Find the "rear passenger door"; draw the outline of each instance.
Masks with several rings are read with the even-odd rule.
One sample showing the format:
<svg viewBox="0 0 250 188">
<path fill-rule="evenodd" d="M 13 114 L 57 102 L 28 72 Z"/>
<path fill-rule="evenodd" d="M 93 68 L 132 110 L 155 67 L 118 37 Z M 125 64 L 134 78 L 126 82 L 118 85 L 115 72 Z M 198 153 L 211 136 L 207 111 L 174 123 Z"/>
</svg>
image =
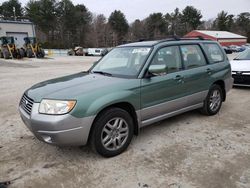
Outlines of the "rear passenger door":
<svg viewBox="0 0 250 188">
<path fill-rule="evenodd" d="M 185 73 L 184 80 L 186 89 L 188 89 L 189 100 L 187 102 L 187 106 L 195 105 L 203 102 L 203 101 L 206 97 L 208 90 L 210 86 L 209 81 L 210 83 L 210 75 L 212 74 L 211 69 L 208 64 L 207 60 L 204 54 L 200 45 L 198 44 L 188 44 L 186 45 L 180 45 L 180 48 L 185 69 Z"/>
</svg>

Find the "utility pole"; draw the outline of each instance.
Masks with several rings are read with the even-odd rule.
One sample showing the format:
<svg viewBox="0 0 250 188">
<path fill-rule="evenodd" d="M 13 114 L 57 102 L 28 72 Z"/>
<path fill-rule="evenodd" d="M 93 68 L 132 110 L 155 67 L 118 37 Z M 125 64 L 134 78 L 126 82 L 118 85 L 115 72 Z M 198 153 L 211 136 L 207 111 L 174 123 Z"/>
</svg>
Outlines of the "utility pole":
<svg viewBox="0 0 250 188">
<path fill-rule="evenodd" d="M 15 7 L 13 7 L 14 19 L 16 22 L 16 11 Z"/>
</svg>

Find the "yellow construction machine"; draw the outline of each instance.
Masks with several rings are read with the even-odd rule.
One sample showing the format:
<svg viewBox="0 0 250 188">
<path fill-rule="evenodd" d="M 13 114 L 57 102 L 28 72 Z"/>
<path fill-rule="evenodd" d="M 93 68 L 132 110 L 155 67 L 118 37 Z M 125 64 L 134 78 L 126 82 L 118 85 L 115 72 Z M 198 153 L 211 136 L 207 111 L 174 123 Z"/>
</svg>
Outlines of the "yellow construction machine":
<svg viewBox="0 0 250 188">
<path fill-rule="evenodd" d="M 35 57 L 38 58 L 44 58 L 45 54 L 44 50 L 42 49 L 40 44 L 37 41 L 36 37 L 26 37 L 24 38 L 25 44 L 24 43 L 25 56 L 29 58 Z"/>
<path fill-rule="evenodd" d="M 0 58 L 2 58 L 6 59 L 13 58 L 11 59 L 15 58 L 19 59 L 24 57 L 24 53 L 23 49 L 18 49 L 16 46 L 14 37 L 6 36 L 2 36 L 4 37 L 0 37 Z"/>
</svg>

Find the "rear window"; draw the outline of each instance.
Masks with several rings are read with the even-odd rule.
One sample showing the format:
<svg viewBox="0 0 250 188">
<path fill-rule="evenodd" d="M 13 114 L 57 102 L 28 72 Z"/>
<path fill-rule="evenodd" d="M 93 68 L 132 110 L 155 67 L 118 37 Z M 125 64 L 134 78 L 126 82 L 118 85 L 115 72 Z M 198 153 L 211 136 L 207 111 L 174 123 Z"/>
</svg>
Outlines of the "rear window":
<svg viewBox="0 0 250 188">
<path fill-rule="evenodd" d="M 224 57 L 223 59 L 223 54 L 220 48 L 217 44 L 204 44 L 206 54 L 208 57 L 210 61 L 210 62 L 215 63 L 223 61 Z"/>
</svg>

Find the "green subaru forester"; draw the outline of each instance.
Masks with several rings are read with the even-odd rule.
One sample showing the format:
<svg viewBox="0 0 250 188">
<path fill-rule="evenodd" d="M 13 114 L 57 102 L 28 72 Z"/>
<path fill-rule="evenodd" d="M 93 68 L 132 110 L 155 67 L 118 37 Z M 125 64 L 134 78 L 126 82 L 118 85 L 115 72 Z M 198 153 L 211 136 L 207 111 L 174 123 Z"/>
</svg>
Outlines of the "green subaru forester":
<svg viewBox="0 0 250 188">
<path fill-rule="evenodd" d="M 159 41 L 150 41 L 134 43 L 118 46 L 92 66 L 89 71 L 42 82 L 35 85 L 26 91 L 21 99 L 19 109 L 22 120 L 38 139 L 50 144 L 59 145 L 84 145 L 89 143 L 96 152 L 107 158 L 122 153 L 128 146 L 134 134 L 138 135 L 140 128 L 172 116 L 191 110 L 198 109 L 206 115 L 214 115 L 219 111 L 222 103 L 226 98 L 226 93 L 231 89 L 233 81 L 231 74 L 231 68 L 227 57 L 223 50 L 217 42 L 199 39 L 167 39 Z"/>
</svg>

